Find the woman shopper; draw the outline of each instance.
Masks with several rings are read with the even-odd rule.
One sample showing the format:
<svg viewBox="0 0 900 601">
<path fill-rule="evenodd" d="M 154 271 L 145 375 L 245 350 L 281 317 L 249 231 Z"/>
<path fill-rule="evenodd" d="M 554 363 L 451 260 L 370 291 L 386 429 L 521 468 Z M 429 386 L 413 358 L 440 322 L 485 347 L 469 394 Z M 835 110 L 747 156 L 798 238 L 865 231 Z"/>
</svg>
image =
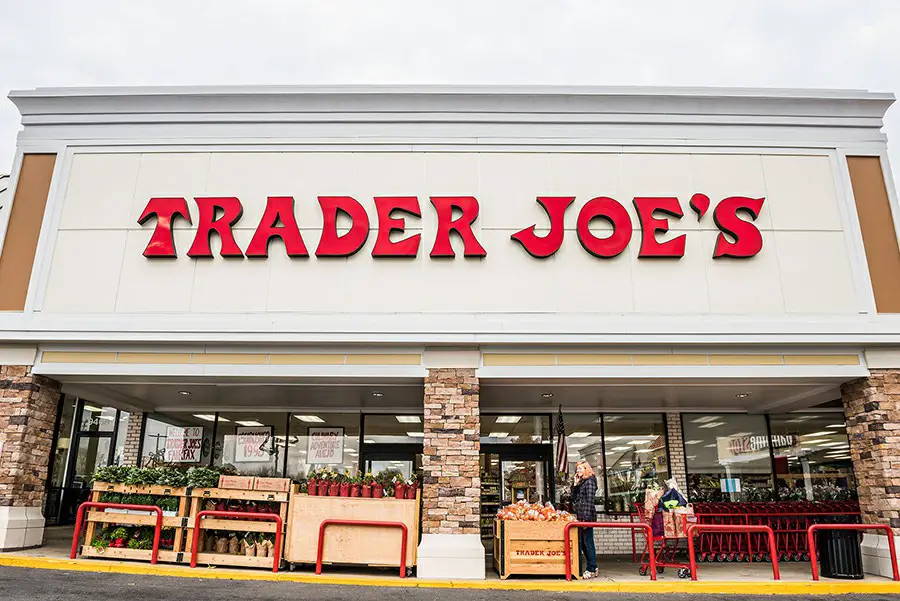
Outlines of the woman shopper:
<svg viewBox="0 0 900 601">
<path fill-rule="evenodd" d="M 597 491 L 597 480 L 592 467 L 585 461 L 579 461 L 576 466 L 576 472 L 574 484 L 572 490 L 572 500 L 578 520 L 584 522 L 596 522 L 597 517 L 596 512 L 595 499 Z M 596 577 L 598 570 L 593 532 L 593 528 L 578 528 L 580 547 L 586 561 L 586 569 L 582 576 L 583 580 Z"/>
</svg>

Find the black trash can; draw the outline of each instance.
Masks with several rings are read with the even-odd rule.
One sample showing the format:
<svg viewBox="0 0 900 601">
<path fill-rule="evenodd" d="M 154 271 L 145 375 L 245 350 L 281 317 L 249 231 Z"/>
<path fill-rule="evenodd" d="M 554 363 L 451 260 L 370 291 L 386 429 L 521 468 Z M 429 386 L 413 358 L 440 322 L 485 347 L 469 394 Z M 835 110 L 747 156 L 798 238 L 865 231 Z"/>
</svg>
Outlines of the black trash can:
<svg viewBox="0 0 900 601">
<path fill-rule="evenodd" d="M 824 530 L 817 533 L 817 552 L 821 567 L 820 574 L 824 577 L 839 579 L 862 579 L 864 576 L 861 549 L 860 533 L 856 531 L 844 530 Z"/>
</svg>

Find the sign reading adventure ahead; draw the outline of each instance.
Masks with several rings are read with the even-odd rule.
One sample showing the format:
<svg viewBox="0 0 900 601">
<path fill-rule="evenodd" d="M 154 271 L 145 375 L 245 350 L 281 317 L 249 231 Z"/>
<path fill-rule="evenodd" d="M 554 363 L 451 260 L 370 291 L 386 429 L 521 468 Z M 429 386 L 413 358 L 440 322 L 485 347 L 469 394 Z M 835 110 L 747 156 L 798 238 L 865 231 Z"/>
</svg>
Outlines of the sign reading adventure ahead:
<svg viewBox="0 0 900 601">
<path fill-rule="evenodd" d="M 236 242 L 232 229 L 242 216 L 243 207 L 238 197 L 196 197 L 197 229 L 187 255 L 193 257 L 213 257 L 210 239 L 214 232 L 221 240 L 221 257 L 267 257 L 270 239 L 281 238 L 289 257 L 308 257 L 309 253 L 294 214 L 294 197 L 268 196 L 265 210 L 249 244 L 242 250 Z M 585 251 L 599 258 L 615 258 L 629 246 L 634 232 L 632 220 L 624 205 L 612 198 L 600 196 L 587 201 L 577 214 L 577 238 Z M 323 216 L 323 228 L 315 253 L 316 257 L 348 257 L 360 251 L 366 243 L 370 230 L 370 218 L 362 204 L 350 196 L 319 196 L 318 200 Z M 762 235 L 754 223 L 766 199 L 732 196 L 719 201 L 712 212 L 712 218 L 719 231 L 712 258 L 748 258 L 756 255 L 762 250 Z M 485 257 L 488 253 L 478 240 L 472 227 L 479 214 L 479 203 L 473 196 L 430 197 L 437 218 L 436 237 L 429 257 L 455 257 L 450 234 L 457 234 L 464 243 L 464 257 Z M 641 234 L 639 257 L 681 258 L 685 254 L 686 233 L 661 242 L 657 236 L 669 231 L 671 222 L 684 217 L 684 209 L 678 197 L 663 197 L 637 197 L 632 200 L 638 217 Z M 377 216 L 377 236 L 371 255 L 375 257 L 417 257 L 422 234 L 396 239 L 406 228 L 405 217 L 422 218 L 418 196 L 374 197 Z M 184 197 L 156 197 L 150 199 L 138 220 L 141 226 L 156 216 L 155 229 L 143 253 L 147 258 L 177 257 L 172 224 L 179 217 L 193 224 L 187 201 Z M 561 248 L 565 237 L 565 216 L 576 197 L 541 197 L 536 198 L 548 216 L 551 228 L 543 237 L 535 234 L 538 225 L 532 225 L 510 236 L 535 258 L 549 258 Z M 701 221 L 710 210 L 710 197 L 697 193 L 687 203 Z M 612 233 L 605 237 L 597 237 L 588 227 L 594 219 L 602 219 L 612 225 Z M 339 214 L 345 215 L 351 222 L 349 231 L 339 234 L 337 224 Z"/>
<path fill-rule="evenodd" d="M 344 431 L 343 427 L 308 428 L 308 444 L 306 462 L 311 465 L 317 464 L 334 465 L 343 463 Z"/>
<path fill-rule="evenodd" d="M 200 461 L 201 455 L 203 435 L 203 427 L 186 427 L 168 426 L 166 432 L 166 438 L 164 460 L 168 463 L 195 463 Z"/>
</svg>

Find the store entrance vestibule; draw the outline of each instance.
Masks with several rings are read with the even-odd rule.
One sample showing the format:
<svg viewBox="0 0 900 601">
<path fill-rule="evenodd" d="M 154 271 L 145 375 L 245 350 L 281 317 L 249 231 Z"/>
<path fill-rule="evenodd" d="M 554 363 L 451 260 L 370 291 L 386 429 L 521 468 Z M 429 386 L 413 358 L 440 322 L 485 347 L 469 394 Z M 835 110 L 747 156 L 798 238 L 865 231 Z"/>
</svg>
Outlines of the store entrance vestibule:
<svg viewBox="0 0 900 601">
<path fill-rule="evenodd" d="M 552 467 L 552 445 L 540 444 L 482 444 L 480 461 L 481 467 L 481 530 L 482 538 L 487 539 L 494 538 L 494 520 L 498 510 L 503 506 L 521 501 L 532 503 L 544 503 L 554 498 L 555 488 Z"/>
</svg>

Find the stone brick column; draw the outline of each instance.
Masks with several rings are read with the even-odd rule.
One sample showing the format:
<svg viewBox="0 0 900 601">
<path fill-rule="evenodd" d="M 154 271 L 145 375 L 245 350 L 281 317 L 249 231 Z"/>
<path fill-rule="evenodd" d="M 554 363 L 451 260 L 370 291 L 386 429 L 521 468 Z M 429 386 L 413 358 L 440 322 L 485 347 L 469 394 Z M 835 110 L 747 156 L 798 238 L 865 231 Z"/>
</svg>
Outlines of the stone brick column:
<svg viewBox="0 0 900 601">
<path fill-rule="evenodd" d="M 0 550 L 39 546 L 42 542 L 44 522 L 42 509 L 61 388 L 59 382 L 40 376 L 31 374 L 29 366 L 0 366 L 0 462 Z"/>
<path fill-rule="evenodd" d="M 139 466 L 140 460 L 140 452 L 143 434 L 144 413 L 140 412 L 131 412 L 128 416 L 122 464 L 128 466 Z"/>
<path fill-rule="evenodd" d="M 842 395 L 850 447 L 850 452 L 857 481 L 862 522 L 890 525 L 896 534 L 900 533 L 900 370 L 872 370 L 869 377 L 847 383 L 842 386 Z M 889 576 L 890 571 L 886 536 L 866 534 L 863 543 L 864 566 L 867 572 Z"/>
<path fill-rule="evenodd" d="M 480 442 L 479 385 L 473 368 L 441 368 L 430 369 L 425 380 L 424 403 L 423 508 L 422 522 L 423 538 L 419 553 L 419 577 L 464 578 L 484 578 L 484 550 L 480 540 Z"/>
<path fill-rule="evenodd" d="M 670 477 L 676 480 L 683 495 L 687 498 L 688 490 L 686 470 L 686 459 L 684 450 L 684 446 L 681 414 L 677 412 L 670 412 L 666 414 L 666 421 L 668 440 L 669 462 L 671 470 Z"/>
</svg>

